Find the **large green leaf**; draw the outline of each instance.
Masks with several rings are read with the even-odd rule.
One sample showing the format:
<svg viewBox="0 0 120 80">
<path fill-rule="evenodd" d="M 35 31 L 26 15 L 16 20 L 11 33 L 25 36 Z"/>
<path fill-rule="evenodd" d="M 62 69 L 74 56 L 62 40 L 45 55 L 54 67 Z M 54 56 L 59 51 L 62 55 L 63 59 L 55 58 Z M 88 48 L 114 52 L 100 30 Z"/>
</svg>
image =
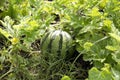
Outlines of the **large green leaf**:
<svg viewBox="0 0 120 80">
<path fill-rule="evenodd" d="M 114 80 L 120 80 L 120 63 L 119 62 L 115 65 L 113 65 L 115 66 L 111 68 L 111 71 L 113 75 Z"/>
<path fill-rule="evenodd" d="M 99 70 L 95 67 L 93 67 L 93 68 L 89 70 L 89 75 L 88 80 L 113 80 L 112 77 L 112 75 L 108 67 L 104 67 L 100 70 Z"/>
</svg>

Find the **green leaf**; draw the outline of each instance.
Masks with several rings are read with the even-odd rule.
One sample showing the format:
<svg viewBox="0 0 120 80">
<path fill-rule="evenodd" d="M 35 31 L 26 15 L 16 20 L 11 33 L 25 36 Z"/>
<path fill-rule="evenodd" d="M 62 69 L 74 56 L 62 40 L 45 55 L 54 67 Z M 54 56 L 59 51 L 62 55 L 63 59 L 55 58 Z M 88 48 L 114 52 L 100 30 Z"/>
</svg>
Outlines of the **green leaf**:
<svg viewBox="0 0 120 80">
<path fill-rule="evenodd" d="M 111 71 L 113 75 L 114 80 L 120 80 L 120 63 L 118 63 L 113 67 L 112 66 Z"/>
<path fill-rule="evenodd" d="M 88 80 L 112 80 L 112 75 L 109 69 L 108 70 L 108 66 L 103 67 L 101 70 L 99 70 L 95 67 L 93 67 L 93 68 L 89 70 L 89 75 Z"/>
<path fill-rule="evenodd" d="M 120 55 L 119 51 L 114 52 L 116 53 L 112 53 L 112 57 L 116 62 L 120 62 Z"/>
<path fill-rule="evenodd" d="M 118 69 L 112 68 L 112 72 L 114 77 L 114 80 L 120 80 L 120 71 L 116 70 Z"/>
<path fill-rule="evenodd" d="M 0 3 L 0 8 L 4 5 L 5 1 L 6 0 L 1 0 Z"/>
</svg>

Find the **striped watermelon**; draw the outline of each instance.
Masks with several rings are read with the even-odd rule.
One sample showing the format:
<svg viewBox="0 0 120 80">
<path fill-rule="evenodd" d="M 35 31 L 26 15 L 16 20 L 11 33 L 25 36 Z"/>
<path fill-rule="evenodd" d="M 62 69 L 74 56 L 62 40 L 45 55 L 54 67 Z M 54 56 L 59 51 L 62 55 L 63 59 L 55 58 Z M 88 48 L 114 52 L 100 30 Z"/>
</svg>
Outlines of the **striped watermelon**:
<svg viewBox="0 0 120 80">
<path fill-rule="evenodd" d="M 73 51 L 72 48 L 72 39 L 70 35 L 66 32 L 61 30 L 56 30 L 46 33 L 44 37 L 42 38 L 41 43 L 41 52 L 47 56 L 48 58 L 48 56 L 54 58 L 60 59 L 64 59 L 71 56 L 73 52 L 71 51 Z"/>
</svg>

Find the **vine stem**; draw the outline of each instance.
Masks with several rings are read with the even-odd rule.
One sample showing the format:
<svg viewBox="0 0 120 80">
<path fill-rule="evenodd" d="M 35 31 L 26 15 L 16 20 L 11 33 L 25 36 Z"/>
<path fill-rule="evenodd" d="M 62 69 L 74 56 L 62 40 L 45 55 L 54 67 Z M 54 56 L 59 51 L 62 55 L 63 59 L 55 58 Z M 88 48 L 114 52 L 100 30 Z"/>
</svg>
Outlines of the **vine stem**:
<svg viewBox="0 0 120 80">
<path fill-rule="evenodd" d="M 100 42 L 104 40 L 109 38 L 109 36 L 106 36 L 102 38 L 93 43 L 95 46 L 95 44 Z"/>
<path fill-rule="evenodd" d="M 8 70 L 10 71 L 8 71 L 4 74 L 1 76 L 0 75 L 0 80 L 12 72 L 13 72 L 12 67 Z"/>
<path fill-rule="evenodd" d="M 77 60 L 81 55 L 82 54 L 86 51 L 84 49 L 75 59 L 72 64 L 70 68 L 69 73 L 70 73 L 73 67 L 73 66 Z"/>
<path fill-rule="evenodd" d="M 75 59 L 72 64 L 70 68 L 69 73 L 70 73 L 73 67 L 73 66 L 77 60 L 81 55 L 81 54 L 85 53 L 85 50 L 83 50 Z M 102 38 L 93 43 L 94 45 L 110 37 L 106 36 Z"/>
</svg>

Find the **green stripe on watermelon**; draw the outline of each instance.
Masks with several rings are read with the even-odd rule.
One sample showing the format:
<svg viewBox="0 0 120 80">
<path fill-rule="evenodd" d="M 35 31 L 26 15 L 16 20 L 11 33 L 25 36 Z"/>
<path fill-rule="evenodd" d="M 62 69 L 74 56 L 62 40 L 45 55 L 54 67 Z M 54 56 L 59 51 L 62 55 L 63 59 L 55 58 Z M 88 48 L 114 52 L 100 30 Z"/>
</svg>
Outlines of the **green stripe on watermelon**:
<svg viewBox="0 0 120 80">
<path fill-rule="evenodd" d="M 45 37 L 43 39 L 41 45 L 42 46 L 46 40 L 49 35 L 49 33 L 47 33 Z"/>
<path fill-rule="evenodd" d="M 49 34 L 51 34 L 50 38 L 51 36 L 50 41 L 50 43 L 48 45 L 48 52 L 51 53 L 52 43 L 56 36 L 55 33 L 53 36 L 52 34 L 54 31 Z"/>
<path fill-rule="evenodd" d="M 58 35 L 60 36 L 59 45 L 57 53 L 58 53 L 58 56 L 60 56 L 62 48 L 63 41 L 62 30 L 61 33 Z"/>
</svg>

